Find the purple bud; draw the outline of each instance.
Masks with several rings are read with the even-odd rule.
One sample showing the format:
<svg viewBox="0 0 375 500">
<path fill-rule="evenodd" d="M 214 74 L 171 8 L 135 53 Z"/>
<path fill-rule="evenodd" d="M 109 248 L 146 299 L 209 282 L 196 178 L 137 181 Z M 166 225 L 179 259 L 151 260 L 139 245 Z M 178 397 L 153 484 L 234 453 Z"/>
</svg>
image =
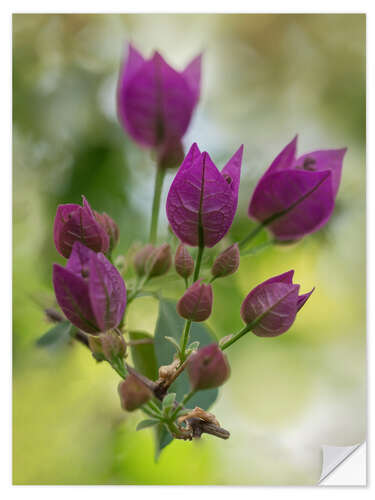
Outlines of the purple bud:
<svg viewBox="0 0 375 500">
<path fill-rule="evenodd" d="M 296 240 L 321 228 L 329 219 L 333 211 L 336 198 L 340 183 L 343 160 L 347 148 L 335 150 L 318 150 L 296 158 L 297 135 L 276 158 L 257 184 L 251 199 L 249 207 L 249 216 L 261 222 L 267 222 L 267 227 L 278 240 Z"/>
<path fill-rule="evenodd" d="M 140 277 L 144 276 L 146 273 L 146 263 L 151 254 L 154 252 L 155 248 L 152 244 L 147 244 L 138 251 L 135 255 L 133 262 L 135 268 L 136 274 Z"/>
<path fill-rule="evenodd" d="M 118 242 L 119 238 L 119 230 L 117 225 L 113 219 L 109 215 L 104 212 L 100 214 L 94 210 L 94 213 L 98 221 L 102 226 L 105 230 L 109 238 L 109 252 L 111 252 L 116 246 Z"/>
<path fill-rule="evenodd" d="M 221 385 L 229 378 L 230 372 L 229 364 L 225 355 L 217 344 L 211 344 L 200 349 L 189 358 L 187 368 L 190 381 L 193 389 L 197 391 L 217 387 Z"/>
<path fill-rule="evenodd" d="M 135 141 L 142 146 L 155 149 L 158 155 L 158 162 L 160 166 L 176 166 L 180 160 L 182 147 L 181 140 L 187 129 L 200 94 L 200 80 L 201 56 L 196 57 L 182 72 L 178 72 L 168 65 L 159 53 L 155 52 L 148 61 L 131 45 L 129 44 L 128 57 L 120 73 L 117 94 L 117 105 L 119 119 L 124 128 Z"/>
<path fill-rule="evenodd" d="M 251 291 L 242 303 L 241 310 L 241 316 L 243 321 L 248 325 L 255 323 L 251 330 L 256 335 L 262 337 L 272 337 L 277 336 L 285 332 L 290 328 L 294 321 L 298 311 L 305 303 L 314 289 L 304 295 L 299 295 L 299 291 L 300 285 L 295 285 L 292 281 L 294 270 L 292 270 L 269 279 L 260 284 Z"/>
<path fill-rule="evenodd" d="M 106 231 L 102 225 L 97 219 L 86 198 L 82 195 L 83 201 L 83 206 L 72 204 L 58 205 L 54 223 L 54 240 L 57 251 L 64 257 L 69 258 L 74 242 L 78 241 L 94 251 L 105 253 L 109 250 L 109 237 Z"/>
<path fill-rule="evenodd" d="M 240 261 L 240 257 L 239 248 L 237 243 L 235 243 L 222 252 L 215 260 L 212 267 L 211 272 L 213 277 L 217 278 L 221 277 L 225 277 L 232 274 L 236 272 L 239 266 Z"/>
<path fill-rule="evenodd" d="M 182 277 L 186 279 L 193 273 L 194 267 L 194 261 L 187 249 L 181 242 L 177 249 L 175 256 L 175 260 L 174 260 L 176 272 Z"/>
<path fill-rule="evenodd" d="M 156 248 L 148 258 L 145 267 L 149 278 L 156 277 L 160 276 L 168 272 L 171 266 L 172 262 L 172 256 L 171 252 L 170 245 L 166 243 Z"/>
<path fill-rule="evenodd" d="M 184 243 L 194 246 L 203 245 L 207 247 L 212 247 L 222 239 L 228 231 L 232 223 L 237 208 L 243 148 L 242 145 L 233 156 L 220 173 L 206 152 L 201 153 L 198 147 L 194 142 L 187 154 L 176 175 L 169 190 L 166 209 L 169 222 L 176 236 Z"/>
<path fill-rule="evenodd" d="M 177 307 L 177 311 L 179 315 L 188 320 L 191 320 L 197 322 L 205 321 L 210 315 L 212 310 L 212 305 L 213 299 L 212 288 L 210 284 L 201 283 L 201 278 L 199 280 L 193 283 L 185 292 L 178 302 Z"/>
<path fill-rule="evenodd" d="M 129 412 L 133 411 L 137 409 L 150 400 L 152 396 L 152 392 L 133 374 L 129 374 L 124 381 L 120 382 L 118 388 L 118 392 L 120 397 L 121 405 L 124 410 Z"/>
<path fill-rule="evenodd" d="M 57 264 L 53 265 L 53 283 L 57 301 L 67 318 L 76 326 L 87 333 L 96 334 L 117 327 L 123 316 L 126 304 L 126 289 L 124 281 L 117 270 L 102 253 L 96 253 L 79 242 L 75 242 L 70 256 L 65 268 Z"/>
</svg>

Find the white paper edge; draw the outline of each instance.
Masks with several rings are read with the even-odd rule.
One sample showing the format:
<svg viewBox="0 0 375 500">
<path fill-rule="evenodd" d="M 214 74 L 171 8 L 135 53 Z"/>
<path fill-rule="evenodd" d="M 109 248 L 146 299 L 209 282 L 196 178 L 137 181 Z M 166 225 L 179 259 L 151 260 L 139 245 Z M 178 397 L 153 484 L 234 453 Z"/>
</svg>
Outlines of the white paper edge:
<svg viewBox="0 0 375 500">
<path fill-rule="evenodd" d="M 332 485 L 343 486 L 366 486 L 366 443 L 360 443 L 355 445 L 342 447 L 326 445 L 322 445 L 322 455 L 323 455 L 321 476 L 319 482 L 319 486 L 328 486 Z"/>
</svg>

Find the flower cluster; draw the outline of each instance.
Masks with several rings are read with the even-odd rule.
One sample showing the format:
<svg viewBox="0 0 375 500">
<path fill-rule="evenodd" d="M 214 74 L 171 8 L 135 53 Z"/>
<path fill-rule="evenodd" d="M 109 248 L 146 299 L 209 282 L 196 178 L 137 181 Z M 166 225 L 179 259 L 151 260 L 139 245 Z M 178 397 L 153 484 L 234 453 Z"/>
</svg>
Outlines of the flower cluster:
<svg viewBox="0 0 375 500">
<path fill-rule="evenodd" d="M 231 371 L 225 350 L 250 332 L 259 337 L 276 337 L 289 330 L 314 290 L 300 294 L 300 285 L 293 283 L 293 270 L 269 278 L 254 287 L 238 306 L 238 313 L 245 325 L 239 332 L 223 335 L 220 341 L 200 344 L 200 340 L 191 341 L 192 324 L 207 321 L 213 310 L 215 280 L 233 275 L 239 268 L 241 255 L 251 240 L 264 228 L 271 233 L 270 243 L 299 240 L 321 228 L 331 217 L 339 187 L 345 149 L 316 151 L 297 157 L 297 137 L 290 142 L 273 161 L 254 188 L 247 215 L 258 222 L 240 242 L 230 241 L 217 250 L 217 246 L 227 235 L 236 216 L 244 146 L 240 146 L 220 171 L 206 151 L 202 152 L 194 142 L 184 158 L 182 140 L 200 96 L 201 56 L 197 57 L 181 72 L 175 70 L 156 52 L 148 61 L 131 45 L 120 75 L 117 94 L 118 116 L 125 130 L 139 145 L 154 150 L 158 170 L 149 242 L 127 256 L 125 270 L 113 264 L 112 253 L 119 241 L 119 230 L 113 219 L 92 209 L 84 196 L 83 205 L 65 204 L 58 207 L 54 223 L 54 240 L 57 251 L 68 260 L 65 266 L 55 264 L 53 268 L 53 283 L 57 302 L 67 319 L 77 329 L 75 338 L 89 347 L 97 361 L 108 361 L 122 379 L 118 387 L 122 408 L 127 411 L 142 410 L 148 418 L 139 424 L 139 428 L 162 426 L 175 439 L 191 439 L 205 432 L 224 439 L 229 438 L 229 432 L 221 428 L 215 416 L 198 406 L 190 410 L 184 405 L 201 391 L 217 388 L 227 381 Z M 158 367 L 158 378 L 146 377 L 147 365 L 139 363 L 141 344 L 147 344 L 154 354 L 153 336 L 145 336 L 134 340 L 127 329 L 125 313 L 132 301 L 146 292 L 160 300 L 161 293 L 144 289 L 151 279 L 162 277 L 171 271 L 183 279 L 185 289 L 177 301 L 173 318 L 162 327 L 172 329 L 163 333 L 164 349 L 173 344 L 175 353 L 168 363 Z M 155 239 L 162 181 L 161 170 L 180 164 L 167 195 L 166 213 L 174 238 L 173 242 L 156 244 Z M 185 369 L 192 389 L 178 403 L 177 396 L 170 389 Z M 121 271 L 130 272 L 128 292 Z M 204 258 L 210 252 L 212 264 L 207 267 Z M 179 322 L 185 323 L 182 332 L 174 331 Z M 129 345 L 132 351 L 132 364 L 128 363 Z"/>
</svg>

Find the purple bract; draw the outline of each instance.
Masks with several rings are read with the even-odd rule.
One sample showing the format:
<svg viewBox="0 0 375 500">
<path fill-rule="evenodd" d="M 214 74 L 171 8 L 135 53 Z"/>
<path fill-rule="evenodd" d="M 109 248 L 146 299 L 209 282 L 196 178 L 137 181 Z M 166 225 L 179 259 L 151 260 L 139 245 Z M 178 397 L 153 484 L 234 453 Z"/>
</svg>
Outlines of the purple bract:
<svg viewBox="0 0 375 500">
<path fill-rule="evenodd" d="M 70 256 L 74 242 L 79 241 L 89 248 L 96 252 L 106 253 L 109 249 L 110 243 L 110 238 L 104 225 L 104 218 L 103 223 L 98 219 L 84 196 L 82 196 L 83 200 L 83 206 L 76 204 L 66 204 L 58 206 L 54 222 L 54 240 L 57 251 L 63 256 L 67 258 Z M 106 214 L 107 219 L 109 219 L 114 223 Z"/>
<path fill-rule="evenodd" d="M 189 358 L 187 368 L 190 381 L 194 390 L 203 390 L 220 386 L 229 378 L 230 372 L 229 364 L 225 355 L 217 344 L 211 344 L 200 349 Z"/>
<path fill-rule="evenodd" d="M 95 334 L 109 330 L 118 326 L 124 314 L 126 303 L 126 289 L 124 281 L 117 270 L 102 253 L 96 253 L 79 242 L 75 242 L 69 259 L 65 268 L 57 264 L 53 265 L 53 283 L 57 301 L 67 318 L 78 328 L 88 333 Z"/>
<path fill-rule="evenodd" d="M 244 322 L 249 325 L 255 323 L 251 329 L 257 336 L 264 337 L 273 337 L 281 334 L 288 330 L 293 323 L 297 313 L 307 301 L 314 289 L 304 295 L 299 295 L 299 290 L 300 286 L 292 283 L 294 269 L 282 274 L 271 278 L 256 286 L 247 296 L 243 302 L 241 308 L 241 316 Z"/>
<path fill-rule="evenodd" d="M 333 212 L 335 200 L 340 184 L 343 159 L 347 148 L 335 150 L 320 150 L 309 153 L 296 158 L 297 135 L 275 159 L 257 184 L 249 205 L 249 216 L 265 224 L 278 240 L 293 240 L 298 239 L 321 228 L 328 220 Z"/>
<path fill-rule="evenodd" d="M 158 52 L 154 52 L 152 59 L 147 60 L 131 45 L 129 44 L 128 57 L 121 71 L 118 85 L 117 98 L 118 116 L 124 128 L 134 140 L 142 146 L 158 150 L 158 162 L 171 167 L 170 163 L 179 164 L 183 157 L 183 149 L 180 141 L 187 129 L 194 109 L 198 101 L 200 93 L 201 65 L 201 54 L 192 60 L 182 72 L 175 71 L 163 58 Z"/>
<path fill-rule="evenodd" d="M 212 247 L 224 237 L 231 225 L 237 208 L 243 149 L 242 145 L 220 172 L 214 164 L 207 152 L 201 153 L 195 142 L 190 149 L 179 169 L 173 181 L 168 194 L 166 211 L 169 222 L 174 232 L 181 241 L 192 246 L 201 246 Z"/>
</svg>

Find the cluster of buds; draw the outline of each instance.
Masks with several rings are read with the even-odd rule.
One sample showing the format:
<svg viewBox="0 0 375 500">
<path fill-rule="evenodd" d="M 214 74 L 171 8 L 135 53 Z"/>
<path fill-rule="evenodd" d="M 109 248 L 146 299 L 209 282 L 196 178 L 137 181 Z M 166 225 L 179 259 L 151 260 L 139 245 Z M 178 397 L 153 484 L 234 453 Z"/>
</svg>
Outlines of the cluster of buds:
<svg viewBox="0 0 375 500">
<path fill-rule="evenodd" d="M 117 94 L 118 115 L 123 128 L 138 144 L 154 151 L 159 169 L 180 165 L 169 190 L 166 206 L 166 214 L 172 231 L 179 241 L 174 258 L 175 271 L 185 281 L 186 289 L 176 304 L 177 313 L 186 320 L 180 344 L 173 337 L 167 337 L 178 351 L 169 365 L 159 367 L 159 379 L 153 382 L 124 362 L 128 347 L 121 333 L 126 307 L 149 280 L 166 274 L 171 268 L 173 259 L 170 245 L 166 243 L 156 246 L 150 243 L 139 249 L 132 260 L 137 283 L 128 297 L 125 283 L 117 267 L 111 263 L 111 255 L 118 242 L 119 232 L 116 223 L 105 213 L 99 213 L 91 208 L 84 196 L 82 205 L 68 204 L 58 206 L 54 224 L 54 240 L 57 251 L 68 260 L 65 266 L 55 264 L 53 268 L 53 283 L 58 304 L 68 320 L 87 336 L 86 341 L 97 361 L 107 360 L 123 379 L 118 387 L 122 409 L 130 412 L 140 408 L 152 418 L 142 424 L 140 428 L 161 423 L 166 426 L 174 438 L 191 439 L 207 432 L 226 439 L 230 433 L 220 428 L 215 416 L 198 407 L 191 410 L 184 409 L 182 404 L 198 391 L 220 387 L 230 376 L 229 362 L 224 351 L 249 331 L 260 337 L 275 337 L 288 331 L 313 291 L 299 294 L 300 285 L 293 283 L 293 270 L 268 279 L 251 290 L 243 301 L 239 313 L 245 325 L 241 331 L 223 337 L 220 342 L 198 348 L 199 342 L 188 343 L 190 323 L 207 321 L 213 309 L 213 281 L 233 275 L 240 266 L 240 250 L 263 226 L 269 230 L 276 241 L 296 241 L 322 227 L 332 214 L 340 183 L 343 160 L 346 150 L 320 150 L 296 157 L 297 137 L 288 144 L 274 160 L 256 185 L 249 204 L 248 215 L 260 224 L 241 242 L 232 244 L 216 256 L 210 270 L 210 279 L 199 277 L 204 249 L 215 247 L 228 234 L 237 210 L 243 152 L 241 145 L 220 172 L 206 151 L 202 153 L 195 142 L 184 157 L 182 141 L 199 98 L 201 73 L 201 56 L 196 57 L 183 71 L 175 71 L 156 51 L 148 61 L 130 44 L 127 58 L 120 73 Z M 176 400 L 176 394 L 168 392 L 171 385 L 186 368 L 192 390 L 180 404 Z M 195 261 L 186 246 L 198 247 Z"/>
</svg>

